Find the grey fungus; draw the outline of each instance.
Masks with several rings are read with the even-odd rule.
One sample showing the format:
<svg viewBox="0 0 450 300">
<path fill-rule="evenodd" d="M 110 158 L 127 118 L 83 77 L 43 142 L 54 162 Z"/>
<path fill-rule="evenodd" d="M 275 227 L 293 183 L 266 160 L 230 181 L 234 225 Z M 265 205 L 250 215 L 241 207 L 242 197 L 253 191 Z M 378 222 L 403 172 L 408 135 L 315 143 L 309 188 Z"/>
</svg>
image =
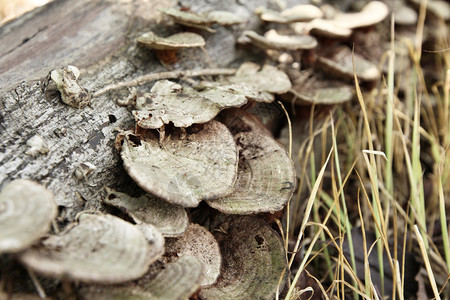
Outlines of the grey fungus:
<svg viewBox="0 0 450 300">
<path fill-rule="evenodd" d="M 231 193 L 237 174 L 237 152 L 233 137 L 224 124 L 215 121 L 211 121 L 203 125 L 202 129 L 195 133 L 189 133 L 182 139 L 175 134 L 161 144 L 157 136 L 139 137 L 126 132 L 121 150 L 121 156 L 126 170 L 137 184 L 146 191 L 170 203 L 186 207 L 196 207 L 200 201 L 220 197 Z"/>
<path fill-rule="evenodd" d="M 300 4 L 284 10 L 280 12 L 261 7 L 257 8 L 255 12 L 262 20 L 268 22 L 281 23 L 283 24 L 296 22 L 309 21 L 314 19 L 323 17 L 323 13 L 320 8 L 316 6 L 308 4 Z"/>
<path fill-rule="evenodd" d="M 262 36 L 253 31 L 244 31 L 242 36 L 249 38 L 254 45 L 258 47 L 263 49 L 286 50 L 307 50 L 315 48 L 318 44 L 317 41 L 314 37 L 307 35 L 282 35 L 278 34 L 275 30 L 271 30 L 267 32 Z"/>
<path fill-rule="evenodd" d="M 255 132 L 242 132 L 235 135 L 235 140 L 238 146 L 239 156 L 238 176 L 234 187 L 234 191 L 229 195 L 218 199 L 207 201 L 208 205 L 224 213 L 231 214 L 252 214 L 266 212 L 274 213 L 281 210 L 290 199 L 294 191 L 296 184 L 296 178 L 293 163 L 285 149 L 272 138 L 270 136 Z"/>
<path fill-rule="evenodd" d="M 199 288 L 202 275 L 202 265 L 200 261 L 194 257 L 190 256 L 184 256 L 172 262 L 164 264 L 158 263 L 153 264 L 148 272 L 134 284 L 130 284 L 117 286 L 92 286 L 82 288 L 80 292 L 81 299 L 88 300 L 92 299 L 103 300 L 117 299 L 126 300 L 172 300 L 187 299 Z"/>
<path fill-rule="evenodd" d="M 271 65 L 266 64 L 261 69 L 259 65 L 249 62 L 247 62 L 242 64 L 234 76 L 230 77 L 226 80 L 232 83 L 236 83 L 245 84 L 254 89 L 275 94 L 280 93 L 284 93 L 288 91 L 291 87 L 291 83 L 286 73 Z"/>
<path fill-rule="evenodd" d="M 188 217 L 185 209 L 171 204 L 147 194 L 141 196 L 136 198 L 132 197 L 127 194 L 115 191 L 109 188 L 106 188 L 107 194 L 103 202 L 118 208 L 131 217 L 136 224 L 151 224 L 159 230 L 164 237 L 171 237 L 178 236 L 184 233 L 188 225 Z"/>
<path fill-rule="evenodd" d="M 285 251 L 280 236 L 266 223 L 261 219 L 254 217 L 246 216 L 242 216 L 225 222 L 218 227 L 227 229 L 215 231 L 215 236 L 219 243 L 222 256 L 222 262 L 221 273 L 216 283 L 209 287 L 203 288 L 200 292 L 201 299 L 273 299 L 277 289 L 281 275 L 286 266 Z"/>
<path fill-rule="evenodd" d="M 205 123 L 211 120 L 223 109 L 231 107 L 239 107 L 243 105 L 247 102 L 246 96 L 230 89 L 221 89 L 213 87 L 206 87 L 202 92 L 189 87 L 184 87 L 171 81 L 166 80 L 162 80 L 155 83 L 150 92 L 136 99 L 136 108 L 133 112 L 138 126 L 148 129 L 155 129 L 160 128 L 166 124 L 172 123 L 177 127 L 188 127 L 194 124 Z"/>
<path fill-rule="evenodd" d="M 90 93 L 78 83 L 78 79 L 80 75 L 80 71 L 74 66 L 69 65 L 62 68 L 58 70 L 54 70 L 50 71 L 46 79 L 43 84 L 43 91 L 46 92 L 59 91 L 61 99 L 64 103 L 72 107 L 81 109 L 90 104 Z"/>
<path fill-rule="evenodd" d="M 358 28 L 367 27 L 375 25 L 383 21 L 387 17 L 389 13 L 389 9 L 387 5 L 380 1 L 371 1 L 364 6 L 360 12 L 352 13 L 339 13 L 334 17 L 333 22 L 338 26 L 351 29 Z"/>
<path fill-rule="evenodd" d="M 218 120 L 226 125 L 232 134 L 235 135 L 241 132 L 249 132 L 247 131 L 258 132 L 262 134 L 270 136 L 271 133 L 258 117 L 243 109 L 229 109 L 224 111 L 218 116 Z"/>
<path fill-rule="evenodd" d="M 39 154 L 45 154 L 49 152 L 50 151 L 50 147 L 48 143 L 42 136 L 38 135 L 34 135 L 34 136 L 27 140 L 26 145 L 30 148 L 26 150 L 25 154 L 29 155 L 33 157 L 37 156 Z"/>
<path fill-rule="evenodd" d="M 185 32 L 174 34 L 170 36 L 164 38 L 159 36 L 152 32 L 147 32 L 138 38 L 137 41 L 144 46 L 150 49 L 161 50 L 174 50 L 182 48 L 186 48 L 201 47 L 205 45 L 205 41 L 202 36 L 194 33 L 189 32 Z"/>
<path fill-rule="evenodd" d="M 36 242 L 49 231 L 52 220 L 56 217 L 57 209 L 52 192 L 48 190 L 43 186 L 33 181 L 25 179 L 19 179 L 11 182 L 3 188 L 0 194 L 0 253 L 8 253 L 21 251 L 27 248 Z"/>
<path fill-rule="evenodd" d="M 164 240 L 161 234 L 157 232 L 153 232 L 153 239 L 150 244 L 141 231 L 133 225 L 116 217 L 109 215 L 95 215 L 84 213 L 79 218 L 79 222 L 58 235 L 51 235 L 38 246 L 28 249 L 19 255 L 19 260 L 30 269 L 47 276 L 85 282 L 100 283 L 118 283 L 139 278 L 147 272 L 149 265 L 163 254 L 164 248 Z"/>
<path fill-rule="evenodd" d="M 360 55 L 352 52 L 349 48 L 343 46 L 338 48 L 329 56 L 322 56 L 317 59 L 317 67 L 323 71 L 337 78 L 353 80 L 355 74 L 359 80 L 366 81 L 373 81 L 379 79 L 380 75 L 380 71 L 377 66 Z M 353 64 L 353 57 L 355 62 Z"/>
<path fill-rule="evenodd" d="M 318 104 L 333 105 L 343 103 L 353 99 L 354 93 L 354 87 L 341 81 L 325 79 L 312 73 L 314 72 L 303 71 L 293 83 L 293 87 L 290 92 L 294 95 L 295 104 L 304 105 Z"/>
<path fill-rule="evenodd" d="M 201 286 L 209 286 L 215 283 L 220 274 L 221 260 L 222 262 L 219 246 L 213 235 L 205 228 L 197 224 L 190 224 L 185 232 L 181 237 L 166 239 L 166 256 L 177 258 L 176 257 L 192 256 L 197 258 L 202 264 L 202 275 Z"/>
<path fill-rule="evenodd" d="M 350 37 L 352 33 L 352 29 L 341 27 L 336 24 L 331 20 L 323 19 L 315 19 L 308 23 L 296 23 L 292 24 L 292 26 L 296 32 L 303 32 L 305 29 L 310 35 L 335 39 L 346 39 Z"/>
<path fill-rule="evenodd" d="M 200 90 L 204 90 L 206 88 L 213 88 L 219 91 L 231 91 L 234 93 L 240 94 L 244 96 L 249 100 L 252 100 L 258 102 L 271 102 L 274 100 L 274 96 L 271 93 L 259 90 L 244 83 L 234 82 L 236 83 L 230 83 L 226 81 L 209 82 L 203 81 L 193 88 Z"/>
<path fill-rule="evenodd" d="M 177 23 L 184 25 L 188 27 L 192 27 L 202 29 L 211 32 L 216 32 L 212 28 L 208 27 L 216 23 L 225 26 L 239 24 L 246 22 L 247 20 L 230 12 L 224 11 L 215 11 L 200 13 L 189 11 L 183 11 L 176 8 L 168 8 L 161 11 L 170 17 Z"/>
</svg>

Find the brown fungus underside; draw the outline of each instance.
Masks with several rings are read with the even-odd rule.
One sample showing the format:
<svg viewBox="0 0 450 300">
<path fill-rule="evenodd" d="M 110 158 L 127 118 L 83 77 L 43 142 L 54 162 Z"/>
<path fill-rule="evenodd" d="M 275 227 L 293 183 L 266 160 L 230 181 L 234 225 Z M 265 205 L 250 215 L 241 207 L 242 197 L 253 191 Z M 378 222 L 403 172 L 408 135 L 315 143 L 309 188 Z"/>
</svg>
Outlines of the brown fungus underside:
<svg viewBox="0 0 450 300">
<path fill-rule="evenodd" d="M 200 299 L 273 299 L 278 286 L 281 275 L 286 265 L 285 254 L 280 236 L 266 223 L 262 220 L 254 217 L 242 216 L 221 224 L 215 232 L 215 236 L 219 243 L 222 255 L 222 262 L 221 273 L 217 281 L 213 286 L 202 289 L 200 293 Z"/>
<path fill-rule="evenodd" d="M 201 200 L 213 199 L 227 195 L 232 191 L 237 174 L 237 149 L 233 137 L 224 124 L 214 121 L 206 123 L 197 133 L 188 133 L 183 139 L 176 135 L 168 137 L 161 145 L 157 136 L 139 137 L 131 133 L 125 133 L 121 154 L 125 168 L 133 180 L 146 191 L 168 202 L 185 207 L 196 207 Z"/>
<path fill-rule="evenodd" d="M 79 218 L 79 223 L 69 227 L 60 234 L 51 236 L 45 240 L 38 246 L 31 248 L 20 254 L 19 259 L 27 267 L 41 274 L 54 277 L 86 282 L 99 283 L 117 283 L 139 278 L 147 272 L 149 265 L 163 254 L 164 248 L 164 240 L 161 234 L 154 229 L 152 233 L 144 235 L 137 227 L 123 220 L 111 215 L 100 215 L 82 214 Z M 149 236 L 153 237 L 153 241 L 148 241 Z"/>
<path fill-rule="evenodd" d="M 230 195 L 213 200 L 207 201 L 208 205 L 222 212 L 229 214 L 251 214 L 265 212 L 273 213 L 281 210 L 290 199 L 295 189 L 296 181 L 294 166 L 285 149 L 269 136 L 254 132 L 242 132 L 235 135 L 235 140 L 238 147 L 239 155 L 238 177 L 233 191 Z"/>
<path fill-rule="evenodd" d="M 26 249 L 34 243 L 46 233 L 50 228 L 51 222 L 56 216 L 57 212 L 57 208 L 53 198 L 53 193 L 48 190 L 43 186 L 33 181 L 22 179 L 13 181 L 4 187 L 0 194 L 0 253 L 17 252 Z"/>
<path fill-rule="evenodd" d="M 107 195 L 103 202 L 116 207 L 131 217 L 136 224 L 151 224 L 159 230 L 164 237 L 172 237 L 180 235 L 186 230 L 189 220 L 185 209 L 179 206 L 174 205 L 160 199 L 154 197 L 148 194 L 143 195 L 137 198 L 132 197 L 127 194 L 115 191 L 111 189 L 107 188 Z"/>
</svg>

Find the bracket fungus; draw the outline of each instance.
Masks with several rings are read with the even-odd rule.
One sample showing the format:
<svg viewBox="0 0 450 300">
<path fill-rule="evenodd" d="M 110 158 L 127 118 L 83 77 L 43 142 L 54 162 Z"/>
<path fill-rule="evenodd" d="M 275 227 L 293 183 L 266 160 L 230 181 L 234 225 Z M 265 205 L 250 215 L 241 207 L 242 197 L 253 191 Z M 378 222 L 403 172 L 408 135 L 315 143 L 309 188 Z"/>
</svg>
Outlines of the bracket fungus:
<svg viewBox="0 0 450 300">
<path fill-rule="evenodd" d="M 296 22 L 309 21 L 314 19 L 323 17 L 323 13 L 320 8 L 316 6 L 308 4 L 301 4 L 288 8 L 280 12 L 261 7 L 257 8 L 255 12 L 262 20 L 268 22 L 281 23 L 283 24 Z"/>
<path fill-rule="evenodd" d="M 366 81 L 373 81 L 379 79 L 381 74 L 377 66 L 360 55 L 353 53 L 348 47 L 342 46 L 334 51 L 331 56 L 322 56 L 317 59 L 317 67 L 323 71 L 328 73 L 337 78 L 353 80 L 355 74 L 359 80 Z M 353 57 L 355 62 L 353 65 Z"/>
<path fill-rule="evenodd" d="M 149 272 L 134 284 L 129 284 L 122 286 L 110 286 L 106 287 L 96 286 L 86 287 L 81 289 L 81 299 L 89 300 L 93 299 L 102 300 L 118 299 L 123 300 L 171 300 L 188 299 L 199 287 L 202 274 L 202 265 L 200 261 L 194 257 L 190 256 L 183 256 L 175 261 L 165 264 L 155 264 L 151 266 Z"/>
<path fill-rule="evenodd" d="M 208 286 L 214 284 L 219 276 L 221 264 L 221 256 L 219 246 L 213 235 L 205 228 L 197 224 L 190 224 L 183 235 L 179 237 L 166 240 L 166 251 L 165 256 L 174 257 L 194 256 L 202 263 L 202 275 L 201 286 Z"/>
<path fill-rule="evenodd" d="M 176 83 L 166 80 L 162 80 L 155 83 L 150 92 L 136 99 L 136 108 L 138 109 L 133 111 L 138 126 L 142 128 L 151 129 L 156 129 L 160 128 L 166 124 L 173 123 L 175 127 L 187 128 L 193 124 L 205 123 L 211 120 L 223 109 L 231 107 L 239 107 L 247 103 L 247 98 L 242 94 L 236 92 L 230 89 L 221 89 L 213 87 L 208 87 L 201 91 L 188 87 L 183 87 Z"/>
<path fill-rule="evenodd" d="M 237 175 L 237 150 L 232 135 L 224 125 L 216 121 L 211 121 L 203 125 L 203 128 L 196 133 L 190 133 L 183 139 L 174 134 L 161 145 L 157 136 L 151 135 L 141 137 L 126 132 L 121 150 L 121 156 L 126 170 L 137 184 L 146 191 L 171 203 L 185 207 L 196 207 L 200 201 L 225 196 L 231 192 Z"/>
<path fill-rule="evenodd" d="M 304 23 L 295 23 L 291 25 L 295 32 L 299 33 L 304 32 L 305 27 L 308 33 L 314 36 L 318 36 L 323 37 L 335 39 L 346 39 L 350 37 L 352 33 L 352 29 L 343 27 L 341 27 L 336 24 L 331 20 L 323 19 L 315 19 L 310 22 L 306 24 Z"/>
<path fill-rule="evenodd" d="M 313 72 L 303 71 L 293 83 L 293 87 L 290 91 L 294 96 L 295 104 L 304 104 L 308 105 L 313 104 L 319 104 L 332 105 L 350 101 L 353 97 L 354 94 L 352 86 L 340 81 L 325 79 L 315 75 Z"/>
<path fill-rule="evenodd" d="M 202 29 L 211 32 L 216 32 L 208 26 L 210 26 L 216 23 L 224 26 L 231 25 L 240 24 L 245 22 L 247 20 L 231 12 L 223 11 L 213 11 L 202 13 L 198 13 L 190 11 L 183 11 L 176 8 L 167 8 L 161 11 L 172 18 L 175 22 L 188 27 L 192 27 Z"/>
<path fill-rule="evenodd" d="M 289 157 L 285 149 L 269 136 L 254 132 L 242 132 L 235 135 L 235 140 L 238 146 L 239 156 L 238 175 L 234 190 L 230 195 L 213 200 L 207 201 L 208 205 L 222 212 L 229 214 L 251 214 L 265 212 L 273 213 L 281 210 L 290 199 L 294 191 L 296 183 L 296 179 L 293 162 Z"/>
<path fill-rule="evenodd" d="M 283 93 L 288 91 L 291 87 L 291 83 L 288 77 L 284 72 L 273 66 L 269 65 L 264 65 L 261 69 L 259 65 L 249 62 L 247 62 L 242 64 L 234 76 L 231 76 L 226 80 L 233 83 L 238 83 L 245 84 L 254 89 L 271 93 Z"/>
<path fill-rule="evenodd" d="M 41 274 L 53 277 L 64 278 L 79 281 L 101 283 L 118 283 L 139 278 L 147 272 L 149 265 L 163 254 L 164 248 L 164 239 L 161 234 L 154 229 L 153 240 L 149 243 L 146 236 L 135 226 L 114 216 L 104 215 L 82 214 L 79 218 L 79 223 L 67 229 L 60 234 L 51 236 L 43 241 L 41 245 L 27 250 L 19 255 L 19 259 L 27 267 Z"/>
<path fill-rule="evenodd" d="M 186 212 L 184 208 L 170 204 L 165 201 L 156 198 L 148 194 L 143 195 L 137 198 L 132 197 L 124 193 L 117 192 L 106 187 L 107 195 L 103 202 L 109 205 L 115 206 L 131 217 L 136 224 L 151 224 L 157 228 L 165 237 L 171 237 L 181 235 L 187 228 L 189 220 Z"/>
<path fill-rule="evenodd" d="M 68 65 L 59 70 L 54 70 L 50 71 L 42 86 L 43 92 L 52 92 L 58 90 L 60 94 L 61 99 L 64 103 L 70 106 L 77 108 L 83 108 L 90 104 L 90 94 L 88 90 L 79 85 L 78 80 L 80 75 L 80 71 L 74 66 Z"/>
<path fill-rule="evenodd" d="M 263 49 L 286 50 L 307 50 L 315 48 L 318 44 L 316 39 L 312 36 L 308 35 L 282 35 L 278 34 L 275 30 L 271 30 L 267 32 L 262 36 L 253 31 L 244 31 L 242 36 L 249 38 L 254 45 L 258 47 Z"/>
<path fill-rule="evenodd" d="M 49 145 L 45 139 L 39 135 L 34 135 L 34 136 L 27 140 L 26 145 L 30 148 L 24 153 L 33 157 L 37 156 L 39 154 L 44 154 L 48 153 L 50 149 Z"/>
<path fill-rule="evenodd" d="M 13 181 L 4 187 L 0 194 L 0 253 L 17 252 L 25 249 L 33 244 L 49 231 L 52 220 L 56 217 L 57 209 L 53 197 L 53 193 L 41 185 L 30 180 L 23 179 L 19 179 Z"/>
<path fill-rule="evenodd" d="M 223 230 L 215 232 L 215 236 L 219 243 L 222 255 L 222 262 L 221 273 L 217 281 L 213 286 L 204 288 L 200 292 L 200 299 L 273 299 L 274 295 L 276 291 L 283 271 L 286 266 L 285 252 L 280 236 L 266 223 L 262 220 L 254 217 L 246 216 L 242 216 L 231 221 L 222 223 L 219 227 Z"/>
<path fill-rule="evenodd" d="M 194 33 L 188 32 L 177 33 L 167 37 L 161 37 L 152 32 L 147 32 L 141 36 L 137 39 L 138 43 L 151 50 L 155 51 L 157 57 L 162 61 L 167 63 L 176 62 L 176 54 L 177 50 L 184 48 L 191 48 L 202 47 L 205 45 L 205 41 L 202 36 Z"/>
<path fill-rule="evenodd" d="M 147 32 L 138 38 L 137 41 L 144 46 L 150 49 L 161 50 L 175 50 L 181 48 L 201 47 L 205 45 L 205 41 L 202 36 L 194 33 L 188 32 L 184 32 L 175 34 L 165 38 L 159 36 L 152 32 Z"/>
<path fill-rule="evenodd" d="M 218 116 L 218 120 L 226 125 L 232 134 L 235 135 L 240 132 L 247 132 L 249 131 L 261 133 L 261 134 L 270 136 L 271 133 L 258 117 L 243 109 L 238 109 L 229 109 L 224 111 Z"/>
<path fill-rule="evenodd" d="M 332 19 L 334 23 L 338 26 L 351 29 L 372 26 L 377 24 L 384 20 L 388 16 L 389 12 L 388 6 L 384 3 L 380 1 L 372 1 L 365 5 L 360 12 L 352 13 L 339 13 Z"/>
</svg>

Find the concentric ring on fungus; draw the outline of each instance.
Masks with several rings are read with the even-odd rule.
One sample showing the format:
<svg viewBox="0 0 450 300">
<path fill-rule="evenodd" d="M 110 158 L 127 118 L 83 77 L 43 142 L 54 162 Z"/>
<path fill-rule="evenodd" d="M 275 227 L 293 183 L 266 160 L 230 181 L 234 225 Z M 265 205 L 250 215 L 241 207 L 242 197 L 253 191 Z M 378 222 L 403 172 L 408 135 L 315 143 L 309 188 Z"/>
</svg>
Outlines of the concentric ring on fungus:
<svg viewBox="0 0 450 300">
<path fill-rule="evenodd" d="M 165 237 L 172 237 L 181 235 L 186 229 L 189 222 L 187 214 L 185 209 L 179 206 L 174 205 L 148 194 L 143 195 L 137 198 L 132 197 L 127 194 L 119 192 L 106 188 L 107 192 L 107 195 L 103 202 L 116 207 L 128 215 L 138 224 L 151 224 L 157 228 Z"/>
<path fill-rule="evenodd" d="M 137 123 L 141 128 L 152 129 L 157 129 L 171 122 L 177 127 L 188 127 L 194 124 L 205 123 L 213 119 L 221 110 L 231 107 L 239 107 L 248 102 L 246 96 L 230 89 L 221 89 L 214 87 L 206 87 L 201 92 L 189 87 L 182 87 L 178 84 L 167 80 L 162 80 L 155 83 L 150 92 L 141 97 L 137 98 L 136 103 L 137 110 L 132 111 Z"/>
<path fill-rule="evenodd" d="M 242 132 L 235 135 L 235 140 L 238 146 L 239 156 L 238 176 L 234 187 L 234 191 L 229 195 L 218 199 L 207 201 L 208 205 L 222 212 L 229 214 L 251 214 L 265 212 L 269 212 L 273 213 L 282 209 L 292 196 L 296 183 L 296 179 L 293 162 L 289 157 L 284 148 L 268 135 L 264 135 L 256 132 Z"/>
<path fill-rule="evenodd" d="M 69 279 L 78 281 L 98 283 L 118 283 L 139 278 L 147 272 L 149 265 L 164 253 L 164 237 L 155 229 L 145 235 L 134 225 L 111 215 L 104 215 L 82 214 L 79 218 L 79 223 L 69 228 L 60 234 L 51 236 L 43 241 L 41 245 L 29 249 L 19 255 L 20 261 L 29 268 L 41 274 L 53 277 Z M 152 241 L 148 241 L 148 237 L 152 237 Z"/>
<path fill-rule="evenodd" d="M 209 121 L 198 133 L 190 133 L 183 139 L 178 136 L 173 136 L 160 144 L 158 136 L 139 137 L 131 133 L 125 134 L 121 152 L 124 166 L 131 178 L 146 191 L 168 202 L 185 207 L 196 207 L 201 200 L 213 199 L 227 195 L 232 192 L 237 173 L 237 149 L 233 137 L 226 126 L 216 121 Z"/>
<path fill-rule="evenodd" d="M 113 299 L 128 300 L 172 300 L 187 299 L 199 288 L 202 275 L 202 263 L 195 257 L 186 255 L 172 262 L 163 264 L 158 262 L 152 265 L 147 273 L 135 283 L 119 286 L 110 286 L 106 287 L 100 286 L 83 287 L 80 292 L 81 299 L 86 300 L 96 299 L 97 300 L 109 300 Z"/>
<path fill-rule="evenodd" d="M 200 293 L 200 299 L 273 299 L 277 288 L 283 289 L 283 282 L 279 287 L 279 281 L 283 271 L 286 266 L 285 251 L 280 237 L 268 224 L 261 219 L 255 217 L 245 216 L 239 216 L 228 222 L 224 222 L 219 226 L 223 231 L 218 230 L 213 233 L 219 243 L 222 255 L 222 262 L 221 273 L 216 283 L 210 287 L 203 288 Z"/>
<path fill-rule="evenodd" d="M 165 256 L 175 257 L 192 256 L 196 257 L 202 263 L 203 267 L 201 286 L 208 286 L 215 283 L 220 274 L 221 260 L 222 262 L 220 249 L 218 244 L 212 233 L 202 226 L 197 224 L 190 224 L 182 236 L 175 238 L 166 239 L 166 251 Z"/>
<path fill-rule="evenodd" d="M 41 185 L 30 180 L 23 179 L 19 179 L 13 181 L 4 187 L 0 194 L 0 253 L 9 252 L 17 252 L 29 247 L 45 234 L 50 229 L 50 225 L 57 213 L 57 208 L 53 198 L 53 193 Z"/>
</svg>

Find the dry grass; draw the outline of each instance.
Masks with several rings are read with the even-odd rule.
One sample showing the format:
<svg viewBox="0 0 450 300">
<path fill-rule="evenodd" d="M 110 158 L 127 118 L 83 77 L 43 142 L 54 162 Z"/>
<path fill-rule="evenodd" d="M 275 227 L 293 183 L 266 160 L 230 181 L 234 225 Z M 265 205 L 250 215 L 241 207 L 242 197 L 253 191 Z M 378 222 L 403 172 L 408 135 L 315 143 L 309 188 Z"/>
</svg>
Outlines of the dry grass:
<svg viewBox="0 0 450 300">
<path fill-rule="evenodd" d="M 421 8 L 415 41 L 395 39 L 394 25 L 391 29 L 391 48 L 387 54 L 388 72 L 373 92 L 363 93 L 355 76 L 355 87 L 358 101 L 346 106 L 337 108 L 321 126 L 315 128 L 311 117 L 310 136 L 298 153 L 293 153 L 294 159 L 299 159 L 305 170 L 300 176 L 299 191 L 307 189 L 309 198 L 302 204 L 300 191 L 290 206 L 290 230 L 286 235 L 297 242 L 289 257 L 290 267 L 297 258 L 301 261 L 296 267 L 286 299 L 299 299 L 296 284 L 301 272 L 307 268 L 317 277 L 326 293 L 325 298 L 344 299 L 347 293 L 353 294 L 354 299 L 361 297 L 365 299 L 404 299 L 405 279 L 405 251 L 412 252 L 420 265 L 418 280 L 424 283 L 429 297 L 448 299 L 450 295 L 448 284 L 450 265 L 450 250 L 447 217 L 450 205 L 445 199 L 450 199 L 450 121 L 449 116 L 450 98 L 450 55 L 448 40 L 448 28 L 443 24 L 435 30 L 441 30 L 436 47 L 443 50 L 430 52 L 422 49 L 422 34 L 424 29 L 425 11 Z M 399 43 L 409 48 L 410 68 L 399 75 L 394 72 L 396 61 L 394 50 Z M 316 176 L 315 163 L 314 143 L 320 143 L 326 150 L 326 139 L 321 138 L 328 132 L 331 137 L 331 150 L 325 160 L 321 160 L 322 168 Z M 433 56 L 437 81 L 431 83 L 426 77 L 422 62 L 423 53 Z M 365 232 L 376 232 L 376 243 L 367 245 L 363 241 L 352 242 L 351 228 L 362 227 L 362 240 L 366 240 Z M 377 287 L 369 269 L 378 266 L 382 285 Z M 364 256 L 362 262 L 355 259 L 354 247 L 363 247 Z M 392 294 L 383 294 L 382 290 L 388 280 L 393 286 Z M 369 261 L 369 252 L 377 252 L 378 262 Z M 363 264 L 364 274 L 357 274 L 357 264 Z M 334 245 L 335 250 L 332 255 L 326 245 Z M 401 249 L 400 254 L 392 249 Z"/>
</svg>

